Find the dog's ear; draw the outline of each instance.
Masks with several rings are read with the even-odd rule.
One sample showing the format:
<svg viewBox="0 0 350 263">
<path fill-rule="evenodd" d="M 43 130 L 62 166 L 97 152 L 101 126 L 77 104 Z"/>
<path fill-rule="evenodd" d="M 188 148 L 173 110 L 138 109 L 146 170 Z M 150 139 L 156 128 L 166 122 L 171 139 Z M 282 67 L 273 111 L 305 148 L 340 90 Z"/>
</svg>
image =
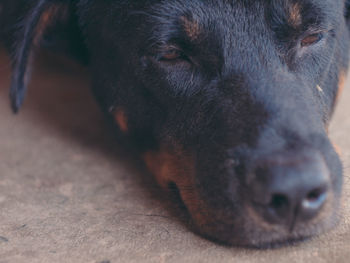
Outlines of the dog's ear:
<svg viewBox="0 0 350 263">
<path fill-rule="evenodd" d="M 62 14 L 66 8 L 66 3 L 70 1 L 50 0 L 40 0 L 32 6 L 22 22 L 22 26 L 18 31 L 16 35 L 15 45 L 12 56 L 11 56 L 13 68 L 10 91 L 10 97 L 12 109 L 16 113 L 20 108 L 23 102 L 25 96 L 27 84 L 28 84 L 30 77 L 31 58 L 35 47 L 39 46 L 41 40 L 45 32 L 56 20 L 58 16 Z"/>
</svg>

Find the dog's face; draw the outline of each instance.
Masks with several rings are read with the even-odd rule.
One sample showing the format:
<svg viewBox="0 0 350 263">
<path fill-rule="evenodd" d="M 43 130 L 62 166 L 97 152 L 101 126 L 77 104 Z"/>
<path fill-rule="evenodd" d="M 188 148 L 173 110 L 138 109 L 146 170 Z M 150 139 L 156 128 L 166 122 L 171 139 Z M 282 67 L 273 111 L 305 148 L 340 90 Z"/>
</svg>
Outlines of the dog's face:
<svg viewBox="0 0 350 263">
<path fill-rule="evenodd" d="M 178 0 L 174 1 L 156 1 L 112 6 L 106 3 L 97 3 L 81 14 L 91 55 L 95 81 L 95 92 L 105 110 L 111 114 L 124 134 L 134 139 L 143 149 L 143 157 L 147 165 L 162 186 L 176 186 L 199 232 L 217 240 L 233 244 L 259 246 L 312 236 L 332 226 L 336 218 L 342 182 L 342 165 L 327 135 L 327 126 L 340 85 L 344 80 L 347 64 L 347 34 L 342 1 L 283 0 L 265 1 L 192 1 Z M 100 21 L 101 13 L 109 14 Z"/>
<path fill-rule="evenodd" d="M 145 163 L 163 188 L 176 186 L 199 232 L 218 241 L 239 245 L 260 246 L 300 239 L 320 233 L 334 225 L 338 212 L 342 180 L 342 165 L 327 135 L 327 128 L 340 87 L 344 79 L 348 61 L 348 39 L 343 0 L 220 0 L 192 1 L 184 0 L 114 1 L 80 0 L 77 9 L 80 22 L 91 58 L 94 92 L 103 109 L 115 122 L 124 136 L 130 138 L 141 150 Z"/>
</svg>

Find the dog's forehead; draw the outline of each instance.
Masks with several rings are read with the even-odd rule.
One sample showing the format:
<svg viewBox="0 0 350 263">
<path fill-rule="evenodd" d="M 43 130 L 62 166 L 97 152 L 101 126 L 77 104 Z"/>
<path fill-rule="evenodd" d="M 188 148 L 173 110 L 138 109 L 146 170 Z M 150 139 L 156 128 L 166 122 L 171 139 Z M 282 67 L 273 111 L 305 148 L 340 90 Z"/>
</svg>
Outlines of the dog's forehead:
<svg viewBox="0 0 350 263">
<path fill-rule="evenodd" d="M 161 1 L 161 3 L 151 4 L 153 11 L 163 19 L 158 22 L 169 22 L 178 20 L 182 21 L 185 28 L 194 27 L 198 32 L 198 26 L 206 27 L 216 31 L 214 24 L 224 27 L 233 28 L 236 26 L 248 25 L 252 21 L 257 22 L 260 20 L 266 20 L 266 12 L 273 12 L 286 17 L 288 23 L 295 26 L 302 23 L 303 17 L 310 15 L 316 17 L 322 15 L 330 21 L 333 22 L 339 18 L 343 9 L 344 0 L 268 0 L 212 0 L 198 1 L 178 0 L 173 1 Z M 192 29 L 190 34 L 193 34 Z"/>
<path fill-rule="evenodd" d="M 156 15 L 152 17 L 162 24 L 168 24 L 176 22 L 180 22 L 186 30 L 190 27 L 198 28 L 199 24 L 202 28 L 211 29 L 219 29 L 213 27 L 233 27 L 239 23 L 242 24 L 254 13 L 256 17 L 262 14 L 263 6 L 263 1 L 253 1 L 253 4 L 249 5 L 245 4 L 244 1 L 238 0 L 226 1 L 222 0 L 216 1 L 191 1 L 177 0 L 175 1 L 163 1 L 159 4 L 152 5 L 151 9 Z"/>
<path fill-rule="evenodd" d="M 194 1 L 177 0 L 173 1 L 162 1 L 157 4 L 151 5 L 151 12 L 150 21 L 153 21 L 154 27 L 149 27 L 152 40 L 156 40 L 160 43 L 167 43 L 172 39 L 184 39 L 194 42 L 197 50 L 201 50 L 206 49 L 208 53 L 212 53 L 232 60 L 243 55 L 250 56 L 249 54 L 258 53 L 269 60 L 279 57 L 277 53 L 273 54 L 273 49 L 265 47 L 274 46 L 275 32 L 283 32 L 283 37 L 294 29 L 294 34 L 300 34 L 310 27 L 314 27 L 318 30 L 330 30 L 342 21 L 343 0 L 245 0 L 212 0 Z M 281 41 L 289 41 L 287 38 Z M 234 61 L 224 61 L 230 63 Z"/>
</svg>

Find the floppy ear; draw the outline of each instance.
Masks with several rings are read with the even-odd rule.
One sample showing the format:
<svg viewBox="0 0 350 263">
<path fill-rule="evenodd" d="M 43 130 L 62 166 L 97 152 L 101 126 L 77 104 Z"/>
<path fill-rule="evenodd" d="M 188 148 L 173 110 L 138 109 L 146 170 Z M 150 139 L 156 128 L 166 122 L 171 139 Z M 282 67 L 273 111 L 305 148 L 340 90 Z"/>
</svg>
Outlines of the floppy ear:
<svg viewBox="0 0 350 263">
<path fill-rule="evenodd" d="M 31 59 L 34 50 L 39 44 L 47 28 L 54 23 L 55 20 L 64 6 L 61 2 L 67 2 L 69 1 L 49 0 L 39 0 L 30 10 L 23 21 L 23 26 L 16 36 L 15 47 L 12 57 L 12 63 L 13 67 L 10 91 L 10 97 L 12 109 L 16 113 L 22 105 L 25 96 L 27 84 L 28 84 L 30 76 Z"/>
</svg>

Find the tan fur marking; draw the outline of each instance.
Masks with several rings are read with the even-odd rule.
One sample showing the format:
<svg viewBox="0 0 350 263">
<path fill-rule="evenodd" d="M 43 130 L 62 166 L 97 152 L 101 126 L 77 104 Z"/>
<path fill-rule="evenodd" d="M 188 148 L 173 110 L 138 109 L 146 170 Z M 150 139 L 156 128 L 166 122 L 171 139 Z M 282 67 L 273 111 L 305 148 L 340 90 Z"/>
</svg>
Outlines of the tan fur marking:
<svg viewBox="0 0 350 263">
<path fill-rule="evenodd" d="M 168 187 L 168 184 L 172 182 L 176 183 L 179 187 L 184 186 L 188 186 L 192 183 L 191 176 L 193 179 L 194 169 L 194 164 L 190 157 L 186 155 L 183 151 L 177 149 L 177 150 L 172 149 L 172 147 L 166 147 L 162 146 L 158 152 L 153 151 L 147 152 L 144 154 L 143 158 L 147 166 L 151 173 L 155 176 L 158 183 L 163 187 Z"/>
<path fill-rule="evenodd" d="M 43 12 L 37 25 L 35 35 L 34 42 L 35 44 L 39 44 L 40 40 L 44 34 L 47 28 L 50 26 L 54 19 L 56 19 L 63 6 L 64 5 L 57 4 L 50 6 L 48 9 Z"/>
<path fill-rule="evenodd" d="M 302 21 L 301 10 L 300 4 L 299 3 L 295 3 L 290 7 L 289 11 L 289 15 L 288 20 L 289 24 L 293 26 L 293 27 L 297 27 L 301 25 Z"/>
<path fill-rule="evenodd" d="M 175 183 L 179 190 L 182 199 L 190 213 L 192 218 L 193 218 L 198 226 L 202 226 L 210 224 L 210 220 L 214 217 L 209 215 L 210 211 L 205 208 L 205 204 L 199 196 L 195 184 L 195 165 L 192 156 L 183 151 L 178 146 L 176 150 L 172 146 L 168 147 L 162 146 L 160 150 L 156 152 L 154 151 L 147 152 L 142 156 L 148 169 L 155 177 L 158 183 L 162 188 L 167 189 L 170 183 Z"/>
<path fill-rule="evenodd" d="M 188 36 L 191 40 L 196 40 L 199 36 L 201 31 L 200 26 L 197 21 L 189 20 L 189 19 L 185 17 L 181 17 L 181 20 L 185 31 Z"/>
<path fill-rule="evenodd" d="M 117 124 L 122 132 L 126 133 L 128 132 L 128 128 L 127 117 L 125 111 L 122 109 L 117 109 L 114 116 Z"/>
<path fill-rule="evenodd" d="M 342 155 L 342 150 L 341 149 L 337 144 L 333 143 L 333 146 L 337 154 L 340 156 Z"/>
<path fill-rule="evenodd" d="M 337 95 L 336 93 L 335 103 L 337 103 L 344 89 L 346 81 L 346 73 L 345 71 L 341 71 L 339 75 L 338 88 Z"/>
</svg>

